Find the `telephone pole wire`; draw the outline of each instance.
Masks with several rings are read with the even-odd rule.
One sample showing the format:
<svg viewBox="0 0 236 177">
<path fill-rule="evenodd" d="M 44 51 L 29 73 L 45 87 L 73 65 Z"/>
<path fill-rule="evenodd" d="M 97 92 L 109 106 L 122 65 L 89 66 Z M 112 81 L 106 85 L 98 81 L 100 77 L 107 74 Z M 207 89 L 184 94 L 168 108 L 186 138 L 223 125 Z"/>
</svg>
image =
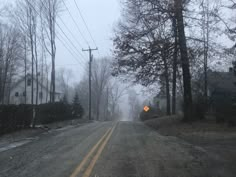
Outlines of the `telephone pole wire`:
<svg viewBox="0 0 236 177">
<path fill-rule="evenodd" d="M 91 82 L 92 70 L 92 66 L 91 68 L 92 64 L 92 60 L 93 58 L 92 51 L 97 50 L 98 50 L 98 48 L 92 49 L 90 47 L 87 49 L 82 49 L 82 51 L 90 52 L 89 53 L 89 120 L 92 120 L 91 115 Z"/>
</svg>

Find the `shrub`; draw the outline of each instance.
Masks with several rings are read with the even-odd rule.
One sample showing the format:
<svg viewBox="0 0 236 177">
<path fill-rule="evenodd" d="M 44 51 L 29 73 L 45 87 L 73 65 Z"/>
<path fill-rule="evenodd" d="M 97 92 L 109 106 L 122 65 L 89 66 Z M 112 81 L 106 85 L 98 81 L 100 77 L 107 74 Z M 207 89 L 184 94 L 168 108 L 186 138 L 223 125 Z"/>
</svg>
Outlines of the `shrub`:
<svg viewBox="0 0 236 177">
<path fill-rule="evenodd" d="M 78 93 L 76 93 L 74 99 L 73 98 L 72 110 L 72 114 L 74 118 L 82 118 L 83 114 L 84 114 L 84 110 L 80 103 Z"/>
<path fill-rule="evenodd" d="M 150 110 L 146 112 L 144 111 L 143 110 L 140 114 L 140 119 L 141 121 L 145 121 L 151 119 L 157 118 L 162 116 L 163 114 L 160 109 L 155 109 L 155 108 L 150 106 Z"/>
<path fill-rule="evenodd" d="M 204 96 L 200 95 L 197 96 L 199 97 L 196 97 L 193 101 L 193 115 L 192 115 L 195 121 L 196 120 L 201 120 L 205 118 L 205 115 L 207 111 L 208 106 L 207 106 Z"/>
<path fill-rule="evenodd" d="M 236 115 L 236 106 L 235 106 L 232 93 L 218 92 L 217 92 L 214 97 L 213 104 L 216 114 L 216 122 L 221 123 L 227 122 L 230 125 L 235 125 L 236 121 L 235 119 Z"/>
<path fill-rule="evenodd" d="M 25 128 L 29 128 L 32 120 L 32 106 L 28 105 L 0 105 L 0 134 L 8 133 L 21 129 Z"/>
<path fill-rule="evenodd" d="M 39 124 L 46 124 L 58 121 L 67 120 L 73 119 L 71 118 L 73 117 L 72 115 L 71 106 L 68 104 L 62 102 L 58 102 L 56 103 L 50 103 L 38 105 L 37 109 L 36 110 L 36 123 Z"/>
</svg>

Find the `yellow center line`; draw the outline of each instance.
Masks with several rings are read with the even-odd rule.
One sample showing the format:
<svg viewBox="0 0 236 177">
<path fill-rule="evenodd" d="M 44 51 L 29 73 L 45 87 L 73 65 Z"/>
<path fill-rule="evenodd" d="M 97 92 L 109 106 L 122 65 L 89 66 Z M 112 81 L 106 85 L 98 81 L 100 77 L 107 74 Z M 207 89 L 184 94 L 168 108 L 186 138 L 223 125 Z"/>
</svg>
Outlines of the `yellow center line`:
<svg viewBox="0 0 236 177">
<path fill-rule="evenodd" d="M 106 132 L 101 138 L 93 147 L 89 152 L 84 158 L 80 164 L 79 165 L 70 176 L 71 177 L 75 177 L 79 174 L 81 170 L 88 160 L 89 158 L 94 152 L 98 147 L 103 140 L 104 140 L 107 135 L 111 130 L 111 128 L 109 128 Z"/>
<path fill-rule="evenodd" d="M 96 154 L 93 158 L 91 162 L 88 167 L 84 173 L 82 177 L 89 177 L 97 161 L 105 147 L 111 136 L 115 128 L 116 124 L 115 124 L 109 134 L 103 142 L 101 146 L 99 148 Z"/>
</svg>

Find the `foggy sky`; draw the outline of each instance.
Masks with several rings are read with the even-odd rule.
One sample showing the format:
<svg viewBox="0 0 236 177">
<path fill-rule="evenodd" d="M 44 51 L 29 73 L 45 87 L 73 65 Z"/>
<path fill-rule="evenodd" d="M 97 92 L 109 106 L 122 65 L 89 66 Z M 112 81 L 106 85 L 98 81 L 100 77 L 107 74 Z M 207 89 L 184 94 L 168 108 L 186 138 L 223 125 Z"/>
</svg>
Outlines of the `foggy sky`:
<svg viewBox="0 0 236 177">
<path fill-rule="evenodd" d="M 73 37 L 67 29 L 63 24 L 59 18 L 58 22 L 72 42 L 76 45 L 77 51 L 73 52 L 76 56 L 78 61 L 71 55 L 59 40 L 57 40 L 57 48 L 56 61 L 57 69 L 64 67 L 68 69 L 72 69 L 75 77 L 74 81 L 77 82 L 79 81 L 84 73 L 84 69 L 88 60 L 88 52 L 82 52 L 81 46 L 85 49 L 88 48 L 88 44 L 86 42 L 83 38 L 87 40 L 91 48 L 98 47 L 99 51 L 94 51 L 93 55 L 95 58 L 107 56 L 111 56 L 112 42 L 113 29 L 115 24 L 119 18 L 120 14 L 120 5 L 119 0 L 101 0 L 97 1 L 93 0 L 76 0 L 79 7 L 95 42 L 97 46 L 96 47 L 88 32 L 80 16 L 75 4 L 74 0 L 66 0 L 65 2 L 70 12 L 76 21 L 84 37 L 80 33 L 75 23 L 74 23 L 65 7 L 64 6 L 61 12 L 60 11 L 60 16 L 64 22 L 73 34 Z M 83 58 L 77 53 L 79 52 L 84 56 Z M 79 47 L 78 41 L 82 45 Z M 58 29 L 58 33 L 62 32 Z M 59 34 L 59 39 L 62 34 Z M 71 45 L 70 49 L 74 48 Z M 68 44 L 70 42 L 65 42 Z"/>
</svg>

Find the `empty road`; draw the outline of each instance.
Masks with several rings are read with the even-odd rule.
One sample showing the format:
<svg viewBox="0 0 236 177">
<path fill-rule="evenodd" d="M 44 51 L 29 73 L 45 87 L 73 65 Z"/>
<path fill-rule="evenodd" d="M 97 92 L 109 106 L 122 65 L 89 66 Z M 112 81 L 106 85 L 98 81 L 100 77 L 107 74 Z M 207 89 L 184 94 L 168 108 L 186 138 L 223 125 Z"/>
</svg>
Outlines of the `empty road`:
<svg viewBox="0 0 236 177">
<path fill-rule="evenodd" d="M 177 138 L 161 136 L 157 132 L 138 122 L 97 122 L 87 124 L 83 126 L 75 127 L 68 129 L 60 130 L 42 134 L 36 139 L 24 145 L 1 152 L 0 153 L 0 176 L 3 177 L 88 177 L 178 177 L 196 177 L 225 176 L 224 171 L 222 171 L 221 164 L 214 163 L 214 157 L 209 157 L 203 148 L 193 146 Z M 226 175 L 231 177 L 231 174 Z"/>
</svg>

